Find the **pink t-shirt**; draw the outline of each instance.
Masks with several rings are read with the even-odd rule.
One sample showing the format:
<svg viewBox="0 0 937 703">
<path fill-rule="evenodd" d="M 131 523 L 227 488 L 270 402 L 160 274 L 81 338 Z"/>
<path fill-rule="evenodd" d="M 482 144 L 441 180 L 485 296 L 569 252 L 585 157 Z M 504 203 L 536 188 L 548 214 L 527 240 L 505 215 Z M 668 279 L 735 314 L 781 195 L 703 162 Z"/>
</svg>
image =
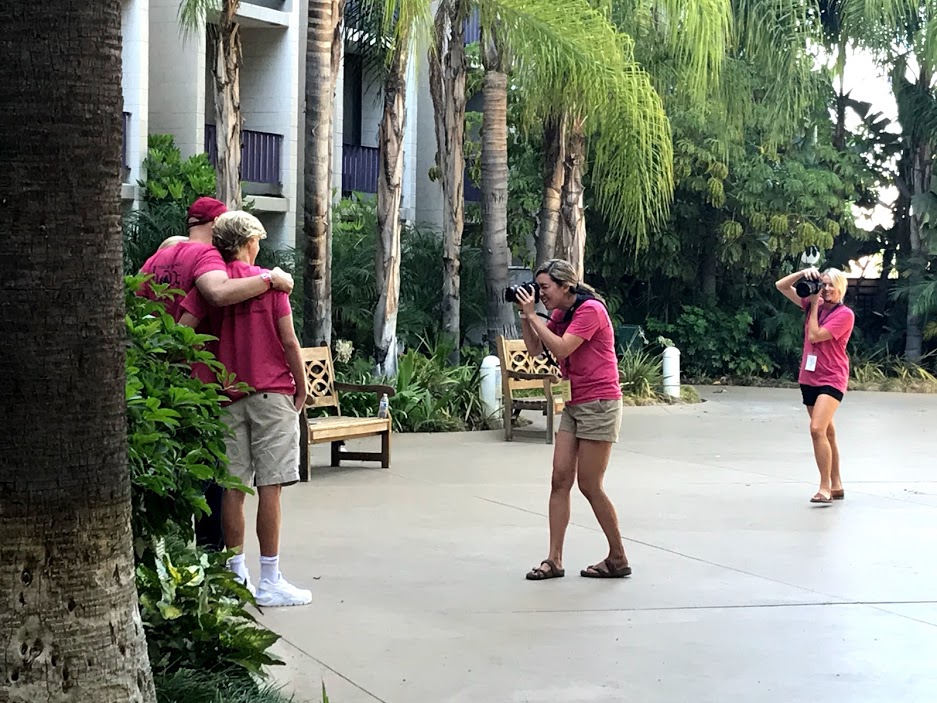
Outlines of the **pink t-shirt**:
<svg viewBox="0 0 937 703">
<path fill-rule="evenodd" d="M 279 393 L 293 396 L 296 388 L 279 335 L 278 320 L 292 314 L 288 296 L 285 292 L 272 290 L 243 302 L 223 307 L 210 307 L 195 287 L 181 304 L 181 309 L 204 321 L 199 325 L 199 331 L 218 337 L 218 341 L 210 343 L 208 348 L 225 367 L 228 372 L 236 375 L 235 382 L 245 382 L 257 392 Z M 226 266 L 229 279 L 245 278 L 260 275 L 265 269 L 234 260 Z M 226 395 L 233 401 L 244 397 L 243 393 L 227 390 Z M 217 378 L 203 378 L 204 369 L 199 369 L 199 377 L 210 382 L 217 382 Z"/>
<path fill-rule="evenodd" d="M 576 309 L 570 322 L 563 321 L 567 311 L 554 310 L 547 324 L 548 328 L 560 337 L 567 333 L 580 337 L 585 341 L 569 356 L 559 363 L 563 377 L 570 382 L 571 399 L 568 404 L 575 405 L 598 400 L 618 400 L 622 398 L 614 339 L 614 333 L 606 307 L 596 300 L 586 300 Z"/>
<path fill-rule="evenodd" d="M 843 392 L 847 391 L 850 367 L 849 359 L 846 348 L 853 329 L 855 316 L 851 309 L 842 304 L 830 305 L 822 302 L 818 311 L 818 326 L 827 330 L 833 336 L 829 340 L 810 343 L 807 333 L 809 322 L 809 312 L 804 324 L 804 344 L 798 380 L 800 384 L 815 386 L 831 386 Z M 808 355 L 815 355 L 817 358 L 815 371 L 806 371 Z M 809 311 L 810 302 L 807 298 L 801 300 L 804 311 Z"/>
<path fill-rule="evenodd" d="M 206 273 L 213 271 L 225 271 L 227 267 L 217 248 L 198 242 L 184 242 L 154 253 L 142 266 L 141 271 L 152 274 L 156 283 L 168 284 L 170 288 L 181 289 L 186 294 L 195 288 L 195 281 Z M 182 315 L 181 303 L 184 296 L 175 296 L 171 299 L 161 298 L 165 305 L 166 310 L 177 322 Z M 145 284 L 139 291 L 140 295 L 152 299 L 156 298 L 149 286 Z"/>
</svg>

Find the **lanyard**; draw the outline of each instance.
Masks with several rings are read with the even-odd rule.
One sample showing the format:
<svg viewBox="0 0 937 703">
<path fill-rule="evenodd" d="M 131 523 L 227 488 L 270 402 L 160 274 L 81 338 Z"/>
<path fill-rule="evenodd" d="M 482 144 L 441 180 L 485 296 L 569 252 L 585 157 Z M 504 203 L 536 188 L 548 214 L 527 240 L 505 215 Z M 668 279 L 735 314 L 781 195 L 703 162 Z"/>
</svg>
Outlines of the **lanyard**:
<svg viewBox="0 0 937 703">
<path fill-rule="evenodd" d="M 832 314 L 842 305 L 842 303 L 838 303 L 827 311 L 826 315 L 821 319 L 820 319 L 818 314 L 818 327 L 821 327 L 825 321 L 827 321 Z"/>
</svg>

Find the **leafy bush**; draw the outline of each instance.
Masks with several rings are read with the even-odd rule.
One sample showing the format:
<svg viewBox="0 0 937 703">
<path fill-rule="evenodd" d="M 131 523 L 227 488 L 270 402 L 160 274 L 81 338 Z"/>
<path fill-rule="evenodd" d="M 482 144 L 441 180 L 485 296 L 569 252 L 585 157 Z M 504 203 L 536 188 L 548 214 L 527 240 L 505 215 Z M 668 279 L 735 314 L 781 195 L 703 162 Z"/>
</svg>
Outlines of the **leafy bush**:
<svg viewBox="0 0 937 703">
<path fill-rule="evenodd" d="M 215 170 L 205 154 L 196 155 L 184 160 L 171 135 L 151 135 L 148 142 L 149 150 L 143 166 L 147 174 L 146 180 L 137 182 L 143 193 L 144 208 L 129 213 L 123 220 L 124 272 L 129 275 L 137 272 L 148 257 L 156 251 L 160 243 L 170 236 L 187 236 L 186 219 L 187 207 L 199 197 L 214 195 L 216 186 Z"/>
<path fill-rule="evenodd" d="M 262 666 L 283 663 L 265 651 L 279 639 L 279 635 L 259 626 L 245 606 L 254 599 L 225 564 L 230 552 L 210 553 L 186 546 L 182 541 L 171 540 L 170 552 L 155 560 L 153 567 L 141 564 L 137 568 L 137 585 L 151 663 L 154 673 L 161 674 L 184 669 L 207 671 L 222 671 L 231 679 L 249 679 L 251 674 L 263 674 Z"/>
<path fill-rule="evenodd" d="M 222 375 L 225 370 L 210 353 L 197 347 L 211 338 L 175 322 L 165 311 L 162 303 L 135 295 L 145 277 L 140 275 L 126 278 L 126 321 L 128 336 L 126 367 L 127 428 L 129 449 L 128 460 L 133 487 L 132 523 L 137 555 L 141 556 L 158 540 L 182 529 L 187 537 L 194 537 L 193 520 L 207 513 L 208 507 L 203 494 L 203 484 L 212 479 L 225 487 L 245 487 L 228 473 L 225 446 L 226 427 L 222 420 L 220 385 L 204 383 L 191 375 L 191 364 L 203 363 Z M 154 290 L 164 290 L 166 286 L 155 286 Z"/>
<path fill-rule="evenodd" d="M 640 399 L 656 398 L 663 384 L 662 365 L 662 360 L 660 355 L 653 356 L 645 350 L 627 350 L 619 361 L 619 378 L 623 394 Z"/>
<path fill-rule="evenodd" d="M 704 308 L 686 305 L 674 323 L 667 323 L 651 318 L 647 319 L 646 328 L 651 332 L 671 337 L 681 352 L 681 370 L 684 376 L 695 379 L 718 377 L 723 375 L 747 377 L 754 375 L 774 373 L 777 366 L 764 348 L 752 335 L 752 315 L 745 311 L 725 312 L 715 308 Z"/>
<path fill-rule="evenodd" d="M 852 359 L 849 389 L 866 390 L 937 393 L 937 378 L 925 366 L 886 353 L 878 352 L 867 356 L 857 355 Z M 925 362 L 930 358 L 926 356 L 921 360 Z"/>
<path fill-rule="evenodd" d="M 271 685 L 259 686 L 254 682 L 238 678 L 232 679 L 223 672 L 211 671 L 198 671 L 190 669 L 182 669 L 170 674 L 156 675 L 155 680 L 157 696 L 157 703 L 292 703 L 295 698 L 285 696 L 281 691 Z"/>
<path fill-rule="evenodd" d="M 396 393 L 389 401 L 395 432 L 438 432 L 482 429 L 486 428 L 479 396 L 479 365 L 446 366 L 449 349 L 441 343 L 424 353 L 410 349 L 399 358 L 397 378 L 385 379 L 373 376 L 367 362 L 355 360 L 336 369 L 337 378 L 342 382 L 359 384 L 384 383 L 394 386 Z M 373 393 L 341 393 L 342 413 L 351 416 L 367 416 L 376 414 L 376 399 Z"/>
</svg>

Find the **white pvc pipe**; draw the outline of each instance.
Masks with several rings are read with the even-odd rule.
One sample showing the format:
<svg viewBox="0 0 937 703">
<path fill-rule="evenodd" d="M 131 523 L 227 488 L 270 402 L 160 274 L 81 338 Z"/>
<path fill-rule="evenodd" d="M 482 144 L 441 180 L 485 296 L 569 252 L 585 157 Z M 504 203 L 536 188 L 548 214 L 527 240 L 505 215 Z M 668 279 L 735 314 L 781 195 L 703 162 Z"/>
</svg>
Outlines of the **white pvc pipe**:
<svg viewBox="0 0 937 703">
<path fill-rule="evenodd" d="M 680 351 L 675 347 L 667 347 L 663 353 L 663 362 L 662 366 L 663 376 L 663 387 L 664 393 L 675 398 L 680 398 Z"/>
</svg>

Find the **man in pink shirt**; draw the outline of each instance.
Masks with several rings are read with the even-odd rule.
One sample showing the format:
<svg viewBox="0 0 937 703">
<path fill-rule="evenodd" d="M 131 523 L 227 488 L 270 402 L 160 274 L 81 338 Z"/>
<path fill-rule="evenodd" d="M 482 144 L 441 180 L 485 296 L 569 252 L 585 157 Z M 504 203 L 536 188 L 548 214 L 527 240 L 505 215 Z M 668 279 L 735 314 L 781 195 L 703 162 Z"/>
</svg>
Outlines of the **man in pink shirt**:
<svg viewBox="0 0 937 703">
<path fill-rule="evenodd" d="M 205 332 L 219 338 L 208 347 L 236 380 L 251 387 L 247 394 L 230 388 L 223 391 L 228 398 L 226 421 L 233 435 L 226 446 L 231 472 L 249 486 L 256 486 L 259 497 L 256 527 L 260 549 L 260 580 L 255 594 L 259 606 L 305 605 L 311 601 L 311 592 L 291 585 L 279 572 L 280 495 L 282 487 L 299 481 L 299 414 L 306 401 L 305 370 L 294 329 L 288 295 L 275 290 L 232 306 L 210 308 L 196 287 L 183 302 L 181 323 L 195 326 L 204 321 Z M 263 273 L 254 263 L 265 232 L 260 222 L 247 212 L 235 211 L 222 214 L 214 224 L 214 241 L 228 265 L 228 274 L 232 280 L 245 280 Z M 244 492 L 227 489 L 222 501 L 222 520 L 226 547 L 239 551 L 229 562 L 229 568 L 251 588 L 243 551 L 245 529 Z"/>
</svg>

